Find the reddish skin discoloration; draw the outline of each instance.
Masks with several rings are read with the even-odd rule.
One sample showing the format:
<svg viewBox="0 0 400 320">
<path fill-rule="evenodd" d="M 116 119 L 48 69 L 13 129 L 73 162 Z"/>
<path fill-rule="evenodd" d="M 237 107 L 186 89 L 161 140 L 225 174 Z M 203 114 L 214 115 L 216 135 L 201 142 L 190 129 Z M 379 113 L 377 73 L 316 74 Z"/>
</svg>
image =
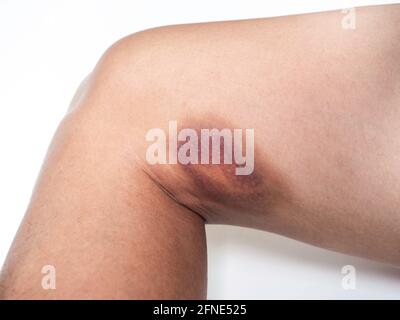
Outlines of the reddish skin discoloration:
<svg viewBox="0 0 400 320">
<path fill-rule="evenodd" d="M 206 220 L 214 220 L 221 210 L 233 211 L 254 210 L 261 208 L 266 212 L 289 197 L 289 189 L 285 183 L 283 177 L 272 164 L 265 160 L 257 161 L 262 157 L 258 151 L 256 138 L 254 156 L 255 160 L 254 171 L 248 175 L 236 175 L 235 171 L 238 166 L 234 161 L 230 164 L 225 164 L 223 159 L 224 139 L 221 137 L 220 152 L 220 164 L 211 164 L 212 147 L 211 140 L 209 149 L 210 159 L 210 164 L 186 164 L 156 165 L 149 167 L 149 171 L 154 180 L 158 182 L 163 191 L 179 203 L 199 214 Z M 240 127 L 219 119 L 212 114 L 205 120 L 191 120 L 178 121 L 178 131 L 189 127 L 197 132 L 199 153 L 201 149 L 200 138 L 202 129 L 227 129 L 232 130 Z M 163 166 L 168 166 L 168 174 L 162 172 Z M 183 145 L 186 141 L 178 141 L 178 148 Z M 243 143 L 245 143 L 245 137 L 243 132 Z"/>
</svg>

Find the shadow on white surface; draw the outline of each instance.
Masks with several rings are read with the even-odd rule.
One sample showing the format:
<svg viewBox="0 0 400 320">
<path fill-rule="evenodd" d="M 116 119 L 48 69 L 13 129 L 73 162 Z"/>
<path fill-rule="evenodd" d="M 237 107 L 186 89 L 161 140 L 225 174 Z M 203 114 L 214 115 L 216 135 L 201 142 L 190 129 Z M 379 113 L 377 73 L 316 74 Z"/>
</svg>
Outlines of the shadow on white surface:
<svg viewBox="0 0 400 320">
<path fill-rule="evenodd" d="M 227 226 L 207 226 L 207 239 L 209 258 L 209 276 L 208 299 L 400 299 L 400 269 L 379 263 L 322 249 L 280 236 L 265 232 L 243 228 Z M 346 290 L 342 287 L 342 279 L 347 275 L 342 273 L 342 268 L 345 264 L 355 266 L 356 274 L 356 289 Z"/>
</svg>

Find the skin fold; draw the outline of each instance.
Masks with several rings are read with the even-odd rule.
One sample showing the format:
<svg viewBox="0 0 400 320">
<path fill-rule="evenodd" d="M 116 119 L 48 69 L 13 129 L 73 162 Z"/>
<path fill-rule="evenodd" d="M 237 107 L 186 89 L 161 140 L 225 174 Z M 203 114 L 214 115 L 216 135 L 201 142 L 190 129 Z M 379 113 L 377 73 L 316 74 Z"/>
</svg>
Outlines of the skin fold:
<svg viewBox="0 0 400 320">
<path fill-rule="evenodd" d="M 206 299 L 207 267 L 204 224 L 211 223 L 238 225 L 276 233 L 328 249 L 385 262 L 400 266 L 400 5 L 356 8 L 356 29 L 342 28 L 342 11 L 263 19 L 171 26 L 148 30 L 128 36 L 111 46 L 79 89 L 51 144 L 25 216 L 1 273 L 0 294 L 1 298 L 56 299 L 118 298 L 123 299 Z M 170 120 L 176 120 L 180 128 L 255 129 L 255 166 L 252 175 L 236 176 L 232 164 L 198 165 L 150 165 L 144 157 L 149 143 L 144 137 L 150 128 L 160 128 L 167 131 Z M 44 265 L 54 265 L 57 271 L 57 290 L 44 290 L 40 285 L 43 275 L 40 271 Z"/>
</svg>

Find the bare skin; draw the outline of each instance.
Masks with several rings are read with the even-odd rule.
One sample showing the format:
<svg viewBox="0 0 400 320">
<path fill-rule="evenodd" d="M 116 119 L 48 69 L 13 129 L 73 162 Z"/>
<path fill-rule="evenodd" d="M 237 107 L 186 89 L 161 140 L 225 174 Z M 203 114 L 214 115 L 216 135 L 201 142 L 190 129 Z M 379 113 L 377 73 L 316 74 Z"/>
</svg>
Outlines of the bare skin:
<svg viewBox="0 0 400 320">
<path fill-rule="evenodd" d="M 154 298 L 189 299 L 206 297 L 206 253 L 204 223 L 231 224 L 259 229 L 280 234 L 325 248 L 400 266 L 400 41 L 400 5 L 358 8 L 356 30 L 344 30 L 341 25 L 341 11 L 277 18 L 163 27 L 134 34 L 116 43 L 104 55 L 93 72 L 80 88 L 54 138 L 25 217 L 11 249 L 0 278 L 0 296 L 7 299 L 20 298 Z M 149 165 L 144 157 L 149 143 L 144 138 L 150 128 L 167 128 L 169 120 L 177 120 L 180 128 L 253 128 L 255 132 L 255 167 L 252 175 L 237 177 L 228 165 Z M 43 290 L 40 285 L 43 265 L 54 265 L 57 270 L 57 290 Z"/>
</svg>

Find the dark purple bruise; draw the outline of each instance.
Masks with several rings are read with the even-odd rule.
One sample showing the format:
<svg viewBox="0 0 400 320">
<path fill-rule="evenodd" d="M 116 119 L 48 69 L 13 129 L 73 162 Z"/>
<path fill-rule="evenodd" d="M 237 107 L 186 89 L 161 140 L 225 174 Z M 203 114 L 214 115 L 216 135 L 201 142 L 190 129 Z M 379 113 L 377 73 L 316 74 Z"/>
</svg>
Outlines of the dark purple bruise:
<svg viewBox="0 0 400 320">
<path fill-rule="evenodd" d="M 233 162 L 232 164 L 223 164 L 224 139 L 221 139 L 220 154 L 220 164 L 192 164 L 184 165 L 178 164 L 179 168 L 183 170 L 189 189 L 201 199 L 238 208 L 248 208 L 249 206 L 272 205 L 279 202 L 283 198 L 287 196 L 286 189 L 282 178 L 276 169 L 265 161 L 258 161 L 260 156 L 257 150 L 257 141 L 255 141 L 255 162 L 254 171 L 249 175 L 235 175 L 235 169 L 239 166 Z M 233 130 L 240 127 L 230 125 L 223 121 L 217 121 L 217 117 L 211 116 L 212 121 L 184 121 L 185 125 L 180 125 L 178 131 L 185 128 L 192 128 L 196 130 L 199 139 L 198 144 L 200 152 L 200 129 L 210 129 L 215 128 L 220 130 L 226 128 Z M 184 142 L 178 142 L 178 149 Z"/>
</svg>

